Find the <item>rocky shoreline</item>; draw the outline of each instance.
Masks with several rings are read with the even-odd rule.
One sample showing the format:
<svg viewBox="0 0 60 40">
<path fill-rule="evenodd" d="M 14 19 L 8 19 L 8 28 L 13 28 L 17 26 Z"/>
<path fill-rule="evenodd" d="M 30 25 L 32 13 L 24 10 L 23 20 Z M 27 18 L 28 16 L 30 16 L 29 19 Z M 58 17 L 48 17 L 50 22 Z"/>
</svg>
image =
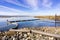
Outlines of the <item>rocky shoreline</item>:
<svg viewBox="0 0 60 40">
<path fill-rule="evenodd" d="M 43 35 L 39 33 L 33 32 L 31 30 L 41 31 L 44 32 L 54 34 L 56 34 L 60 35 L 60 27 L 42 27 L 38 28 L 27 28 L 15 29 L 11 29 L 8 31 L 4 32 L 0 32 L 0 40 L 60 40 L 60 38 L 52 37 L 54 36 Z M 57 30 L 57 31 L 56 32 L 56 30 Z M 57 32 L 58 32 L 59 33 L 57 33 Z M 29 30 L 30 30 L 30 31 L 29 31 Z"/>
</svg>

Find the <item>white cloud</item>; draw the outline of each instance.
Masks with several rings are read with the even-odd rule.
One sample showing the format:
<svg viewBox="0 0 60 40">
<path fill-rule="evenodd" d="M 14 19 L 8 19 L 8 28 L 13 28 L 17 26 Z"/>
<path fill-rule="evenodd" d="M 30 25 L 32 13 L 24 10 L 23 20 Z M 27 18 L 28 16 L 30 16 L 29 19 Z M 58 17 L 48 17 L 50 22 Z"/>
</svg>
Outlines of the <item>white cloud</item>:
<svg viewBox="0 0 60 40">
<path fill-rule="evenodd" d="M 36 12 L 32 12 L 28 13 L 20 10 L 18 10 L 11 8 L 4 6 L 0 6 L 0 9 L 3 9 L 0 11 L 0 15 L 27 15 L 31 16 L 40 15 L 53 15 L 55 14 L 51 11 L 47 12 L 49 11 L 45 11 L 43 12 L 44 11 Z M 3 11 L 6 10 L 8 11 Z"/>
<path fill-rule="evenodd" d="M 60 3 L 56 5 L 54 10 L 55 14 L 60 15 Z"/>
<path fill-rule="evenodd" d="M 41 16 L 50 15 L 54 15 L 56 14 L 52 11 L 43 11 L 45 12 L 41 11 L 39 12 L 34 12 L 33 11 L 34 15 L 40 16 L 43 15 Z"/>
<path fill-rule="evenodd" d="M 29 6 L 26 6 L 26 5 L 20 4 L 17 0 L 5 0 L 5 1 L 13 4 L 15 4 L 19 6 L 22 6 L 27 8 L 29 8 L 29 6 L 32 7 L 32 9 L 34 9 L 32 10 L 33 12 L 32 13 L 25 12 L 20 10 L 14 9 L 13 8 L 9 8 L 10 7 L 2 6 L 0 5 L 0 15 L 55 15 L 55 13 L 60 14 L 60 4 L 56 6 L 56 8 L 54 10 L 51 10 L 49 11 L 48 9 L 46 12 L 45 10 L 38 10 L 38 0 L 26 0 L 27 4 L 29 4 Z M 42 4 L 44 7 L 51 8 L 51 7 L 53 3 L 52 3 L 52 1 L 49 1 L 49 0 L 43 0 L 43 3 Z M 35 11 L 33 11 L 33 10 L 37 10 L 40 11 L 40 12 L 35 12 Z M 41 12 L 42 11 L 42 12 Z"/>
<path fill-rule="evenodd" d="M 38 0 L 25 0 L 27 1 L 27 5 L 28 3 L 30 7 L 34 10 L 38 9 Z"/>
<path fill-rule="evenodd" d="M 31 7 L 21 4 L 20 3 L 18 0 L 4 0 L 7 2 L 20 6 L 27 8 L 29 8 Z"/>
<path fill-rule="evenodd" d="M 22 4 L 17 0 L 4 0 L 7 2 L 20 6 L 27 8 L 34 10 L 37 10 L 38 8 L 38 0 L 25 0 L 23 1 L 29 5 L 24 5 L 22 2 Z"/>
<path fill-rule="evenodd" d="M 12 8 L 0 5 L 0 9 L 3 10 L 8 10 L 16 12 L 25 12 L 23 11 Z"/>
<path fill-rule="evenodd" d="M 24 11 L 18 10 L 11 8 L 5 6 L 1 6 L 0 4 L 0 15 L 28 15 L 30 14 Z"/>
<path fill-rule="evenodd" d="M 43 0 L 43 3 L 42 4 L 44 7 L 51 8 L 52 4 L 52 1 L 48 0 Z"/>
</svg>

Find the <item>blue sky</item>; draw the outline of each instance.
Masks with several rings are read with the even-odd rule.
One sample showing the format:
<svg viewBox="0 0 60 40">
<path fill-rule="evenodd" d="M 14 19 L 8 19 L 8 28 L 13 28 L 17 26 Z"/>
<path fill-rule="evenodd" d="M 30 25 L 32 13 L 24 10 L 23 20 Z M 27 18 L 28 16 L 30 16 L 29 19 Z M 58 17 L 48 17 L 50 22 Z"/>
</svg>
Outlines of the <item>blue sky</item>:
<svg viewBox="0 0 60 40">
<path fill-rule="evenodd" d="M 54 14 L 60 15 L 60 0 L 0 0 L 0 15 L 34 15 L 32 16 L 37 15 L 56 15 Z"/>
</svg>

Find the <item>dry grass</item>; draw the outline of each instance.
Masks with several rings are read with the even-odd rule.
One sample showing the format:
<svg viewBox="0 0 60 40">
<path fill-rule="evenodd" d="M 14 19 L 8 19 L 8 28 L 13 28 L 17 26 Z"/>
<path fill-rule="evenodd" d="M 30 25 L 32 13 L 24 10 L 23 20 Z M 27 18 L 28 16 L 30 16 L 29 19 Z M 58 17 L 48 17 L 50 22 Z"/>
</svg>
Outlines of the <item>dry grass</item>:
<svg viewBox="0 0 60 40">
<path fill-rule="evenodd" d="M 60 21 L 60 16 L 55 16 L 57 17 L 53 16 L 35 16 L 35 18 L 44 18 L 48 19 L 55 20 L 55 19 Z"/>
</svg>

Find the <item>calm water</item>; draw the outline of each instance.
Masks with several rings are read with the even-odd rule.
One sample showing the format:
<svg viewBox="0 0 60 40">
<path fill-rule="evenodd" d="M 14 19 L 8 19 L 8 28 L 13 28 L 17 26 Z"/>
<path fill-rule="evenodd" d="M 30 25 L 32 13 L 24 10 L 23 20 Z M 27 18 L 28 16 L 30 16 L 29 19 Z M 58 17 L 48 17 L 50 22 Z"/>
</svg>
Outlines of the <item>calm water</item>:
<svg viewBox="0 0 60 40">
<path fill-rule="evenodd" d="M 53 27 L 51 26 L 55 26 L 55 23 L 53 22 L 54 23 L 50 22 L 46 22 L 38 20 L 34 20 L 36 21 L 32 21 L 22 22 L 18 22 L 19 25 L 18 28 L 23 27 L 40 27 L 49 26 Z"/>
<path fill-rule="evenodd" d="M 49 27 L 55 26 L 55 22 L 51 20 L 33 20 L 35 21 L 31 21 L 19 22 L 15 22 L 18 24 L 18 28 L 27 27 L 40 27 L 51 26 Z M 0 28 L 6 26 L 7 26 L 7 19 L 11 19 L 12 18 L 0 18 Z M 60 23 L 56 23 L 56 26 L 60 26 Z M 26 19 L 26 18 L 25 17 L 25 19 Z M 12 19 L 12 20 L 13 20 L 14 19 Z M 27 18 L 27 20 L 28 20 L 28 19 Z"/>
</svg>

